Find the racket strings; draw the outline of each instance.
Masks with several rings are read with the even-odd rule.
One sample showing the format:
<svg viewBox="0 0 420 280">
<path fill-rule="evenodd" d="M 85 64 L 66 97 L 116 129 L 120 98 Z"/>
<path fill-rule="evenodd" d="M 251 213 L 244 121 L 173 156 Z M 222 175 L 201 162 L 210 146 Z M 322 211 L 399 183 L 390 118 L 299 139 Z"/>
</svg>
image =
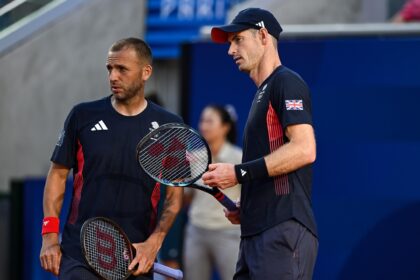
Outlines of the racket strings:
<svg viewBox="0 0 420 280">
<path fill-rule="evenodd" d="M 172 140 L 177 132 L 175 129 L 171 129 L 157 133 L 152 137 L 145 143 L 143 144 L 144 146 L 138 153 L 138 160 L 146 166 L 153 167 L 152 163 L 159 160 L 160 161 L 164 159 L 166 155 L 166 151 L 165 150 L 168 145 L 169 147 L 169 141 Z M 182 134 L 177 137 L 184 137 Z M 155 166 L 158 167 L 158 165 Z"/>
<path fill-rule="evenodd" d="M 114 280 L 125 279 L 128 274 L 128 266 L 131 261 L 129 253 L 129 244 L 126 243 L 125 239 L 118 229 L 106 222 L 101 220 L 95 220 L 90 223 L 84 232 L 84 243 L 86 255 L 86 258 L 95 271 L 96 271 L 103 277 L 110 280 Z"/>
<path fill-rule="evenodd" d="M 178 159 L 183 157 L 185 152 L 185 148 L 177 150 L 170 150 L 171 144 L 175 141 L 184 142 L 181 140 L 186 138 L 188 133 L 187 131 L 182 131 L 177 135 L 178 130 L 172 129 L 159 133 L 158 140 L 156 141 L 152 139 L 148 140 L 152 142 L 139 152 L 139 161 L 142 162 L 143 166 L 147 166 L 149 169 L 147 170 L 155 175 L 161 171 L 164 164 L 164 160 L 170 156 Z M 153 144 L 156 147 L 163 147 L 161 152 L 156 155 L 147 151 L 152 148 Z"/>
<path fill-rule="evenodd" d="M 170 169 L 170 172 L 165 172 L 165 176 L 170 180 L 189 177 L 188 178 L 197 176 L 197 174 L 201 172 L 203 168 L 203 166 L 206 167 L 208 157 L 206 148 L 203 145 L 201 139 L 193 139 L 189 142 L 189 146 L 187 150 L 183 152 L 177 152 L 173 155 L 178 158 L 183 158 L 183 162 L 180 162 L 180 165 L 175 168 Z M 199 161 L 204 159 L 204 165 L 200 165 Z M 197 160 L 199 164 L 196 163 Z"/>
<path fill-rule="evenodd" d="M 143 143 L 143 147 L 138 151 L 138 160 L 145 170 L 153 177 L 170 183 L 176 182 L 180 184 L 189 182 L 200 176 L 204 173 L 208 165 L 209 157 L 207 147 L 201 137 L 189 129 L 183 128 L 176 128 L 172 127 L 155 133 L 147 142 Z"/>
<path fill-rule="evenodd" d="M 174 180 L 184 178 L 188 180 L 191 178 L 196 177 L 200 172 L 204 171 L 207 166 L 208 155 L 206 151 L 207 151 L 200 138 L 195 137 L 191 137 L 187 139 L 188 143 L 188 148 L 184 151 L 180 151 L 176 152 L 174 156 L 182 160 L 176 168 L 170 168 L 169 170 L 165 170 L 165 177 L 169 180 Z M 205 163 L 200 165 L 200 161 Z"/>
</svg>

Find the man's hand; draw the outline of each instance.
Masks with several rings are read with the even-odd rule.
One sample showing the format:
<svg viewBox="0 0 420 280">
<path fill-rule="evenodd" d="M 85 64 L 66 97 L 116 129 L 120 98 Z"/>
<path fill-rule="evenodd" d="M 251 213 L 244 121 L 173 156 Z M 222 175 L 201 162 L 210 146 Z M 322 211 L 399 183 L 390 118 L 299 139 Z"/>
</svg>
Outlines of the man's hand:
<svg viewBox="0 0 420 280">
<path fill-rule="evenodd" d="M 209 164 L 209 171 L 203 174 L 202 179 L 205 184 L 212 187 L 217 187 L 221 189 L 224 189 L 232 187 L 238 184 L 235 172 L 234 165 L 229 163 L 218 163 L 214 164 Z"/>
<path fill-rule="evenodd" d="M 233 224 L 240 224 L 240 213 L 239 209 L 234 211 L 230 211 L 224 208 L 223 210 L 225 214 L 225 217 Z"/>
<path fill-rule="evenodd" d="M 134 243 L 132 244 L 136 251 L 136 255 L 135 257 L 129 266 L 129 270 L 133 270 L 133 275 L 137 276 L 138 275 L 148 273 L 153 266 L 154 263 L 161 245 L 152 235 L 149 239 L 142 243 Z M 138 266 L 136 269 L 136 264 Z"/>
<path fill-rule="evenodd" d="M 133 271 L 133 275 L 135 276 L 149 272 L 153 265 L 159 250 L 162 245 L 164 239 L 171 226 L 182 206 L 183 188 L 173 187 L 167 187 L 166 192 L 166 196 L 161 216 L 159 221 L 154 231 L 145 242 L 132 244 L 136 250 L 136 255 L 128 268 Z"/>
<path fill-rule="evenodd" d="M 59 242 L 58 233 L 49 233 L 43 235 L 42 248 L 41 247 L 40 257 L 41 267 L 57 276 L 59 275 L 59 270 L 62 254 Z"/>
</svg>

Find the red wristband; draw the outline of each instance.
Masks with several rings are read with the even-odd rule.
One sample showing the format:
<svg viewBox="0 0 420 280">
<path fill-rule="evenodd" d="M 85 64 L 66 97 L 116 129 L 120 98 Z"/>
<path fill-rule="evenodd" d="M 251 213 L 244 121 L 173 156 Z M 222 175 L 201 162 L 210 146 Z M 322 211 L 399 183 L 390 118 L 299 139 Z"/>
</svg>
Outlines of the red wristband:
<svg viewBox="0 0 420 280">
<path fill-rule="evenodd" d="M 46 217 L 43 219 L 42 230 L 42 235 L 49 233 L 59 233 L 59 218 L 55 217 Z"/>
</svg>

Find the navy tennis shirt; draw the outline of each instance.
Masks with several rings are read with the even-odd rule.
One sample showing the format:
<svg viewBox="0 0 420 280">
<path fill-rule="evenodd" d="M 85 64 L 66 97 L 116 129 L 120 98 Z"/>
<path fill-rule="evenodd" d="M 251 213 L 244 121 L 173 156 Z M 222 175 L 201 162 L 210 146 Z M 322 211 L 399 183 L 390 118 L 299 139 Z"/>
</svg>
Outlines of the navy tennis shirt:
<svg viewBox="0 0 420 280">
<path fill-rule="evenodd" d="M 260 86 L 255 95 L 250 111 L 244 132 L 243 147 L 243 163 L 261 158 L 273 152 L 289 141 L 285 133 L 286 128 L 291 125 L 300 124 L 312 124 L 311 103 L 309 89 L 300 76 L 284 66 L 279 66 Z M 289 219 L 295 219 L 309 229 L 313 234 L 317 235 L 316 225 L 311 205 L 312 172 L 310 164 L 290 173 L 278 176 L 250 181 L 242 184 L 241 201 L 241 226 L 242 236 L 252 236 Z"/>
<path fill-rule="evenodd" d="M 70 212 L 64 230 L 62 238 L 62 246 L 63 252 L 76 259 L 83 261 L 80 244 L 80 230 L 83 222 L 92 217 L 101 216 L 107 217 L 119 224 L 127 234 L 131 242 L 135 243 L 145 241 L 153 230 L 156 224 L 157 207 L 160 196 L 160 186 L 147 175 L 138 164 L 136 156 L 136 145 L 147 133 L 165 123 L 176 122 L 182 122 L 181 118 L 169 112 L 149 101 L 144 111 L 135 116 L 124 116 L 118 113 L 111 105 L 111 96 L 102 99 L 77 105 L 72 109 L 65 122 L 64 127 L 50 161 L 73 169 L 74 185 Z"/>
</svg>

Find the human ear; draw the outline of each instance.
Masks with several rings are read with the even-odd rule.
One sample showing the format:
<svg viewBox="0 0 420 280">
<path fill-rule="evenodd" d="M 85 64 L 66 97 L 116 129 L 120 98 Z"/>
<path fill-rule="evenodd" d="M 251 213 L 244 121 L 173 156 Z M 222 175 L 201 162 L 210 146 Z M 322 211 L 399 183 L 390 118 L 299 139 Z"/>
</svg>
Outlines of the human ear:
<svg viewBox="0 0 420 280">
<path fill-rule="evenodd" d="M 148 65 L 143 66 L 142 71 L 142 79 L 145 81 L 149 79 L 152 74 L 153 70 L 151 65 L 147 64 Z"/>
</svg>

